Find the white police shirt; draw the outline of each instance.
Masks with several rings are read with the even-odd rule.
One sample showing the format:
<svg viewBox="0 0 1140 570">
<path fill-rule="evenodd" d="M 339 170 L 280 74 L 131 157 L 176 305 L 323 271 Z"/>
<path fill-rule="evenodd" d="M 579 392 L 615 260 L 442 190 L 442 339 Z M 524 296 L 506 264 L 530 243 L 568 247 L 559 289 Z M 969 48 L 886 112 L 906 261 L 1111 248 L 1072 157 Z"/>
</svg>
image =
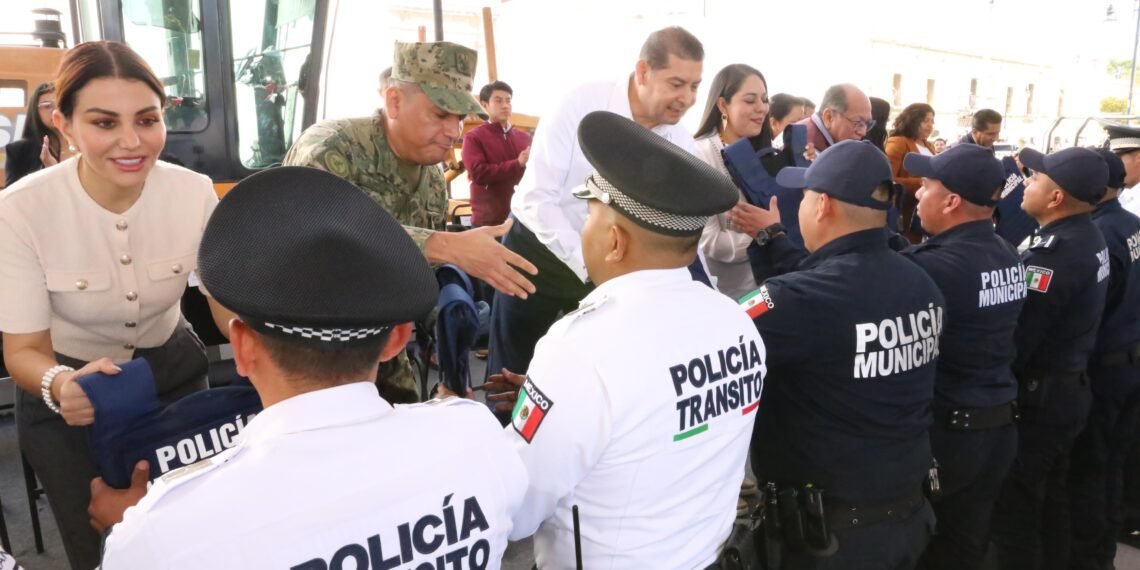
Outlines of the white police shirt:
<svg viewBox="0 0 1140 570">
<path fill-rule="evenodd" d="M 542 127 L 536 131 L 527 168 L 511 199 L 511 212 L 557 257 L 561 260 L 585 283 L 587 275 L 581 247 L 581 232 L 587 213 L 587 202 L 574 197 L 571 190 L 582 185 L 594 169 L 584 155 L 578 142 L 577 129 L 583 117 L 592 111 L 607 110 L 632 120 L 628 91 L 633 75 L 628 75 L 619 80 L 587 83 L 569 90 L 553 112 L 543 116 Z M 691 154 L 695 151 L 693 137 L 682 125 L 657 125 L 652 131 Z"/>
<path fill-rule="evenodd" d="M 1123 191 L 1119 197 L 1119 201 L 1126 210 L 1140 217 L 1140 185 Z"/>
<path fill-rule="evenodd" d="M 582 301 L 579 309 L 556 322 L 538 345 L 505 436 L 513 442 L 530 475 L 530 486 L 511 535 L 516 540 L 535 532 L 535 553 L 539 568 L 573 568 L 575 560 L 571 507 L 578 506 L 584 568 L 695 568 L 710 565 L 731 530 L 754 419 L 766 370 L 764 345 L 746 311 L 726 297 L 692 279 L 687 269 L 638 271 L 603 283 Z"/>
<path fill-rule="evenodd" d="M 270 406 L 250 422 L 233 449 L 159 478 L 138 506 L 129 509 L 106 541 L 103 570 L 198 568 L 274 568 L 298 570 L 413 568 L 426 563 L 433 568 L 498 569 L 512 524 L 511 515 L 519 508 L 528 479 L 518 456 L 502 440 L 499 424 L 481 403 L 456 399 L 394 408 L 379 397 L 372 382 L 360 382 L 299 395 Z"/>
</svg>

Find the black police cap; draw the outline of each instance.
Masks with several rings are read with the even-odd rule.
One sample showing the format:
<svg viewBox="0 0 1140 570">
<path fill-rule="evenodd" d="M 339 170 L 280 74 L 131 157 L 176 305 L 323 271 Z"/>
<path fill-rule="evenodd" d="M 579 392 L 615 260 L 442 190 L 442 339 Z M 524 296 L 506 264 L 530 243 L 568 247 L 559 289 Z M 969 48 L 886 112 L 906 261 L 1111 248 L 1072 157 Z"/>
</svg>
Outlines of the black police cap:
<svg viewBox="0 0 1140 570">
<path fill-rule="evenodd" d="M 631 120 L 607 111 L 594 111 L 583 118 L 578 129 L 578 140 L 584 154 L 596 171 L 574 196 L 602 201 L 639 225 L 656 233 L 678 236 L 700 235 L 709 216 L 730 210 L 740 199 L 739 192 L 728 177 L 656 134 Z"/>
<path fill-rule="evenodd" d="M 1034 171 L 1040 172 L 1048 176 L 1065 192 L 1082 201 L 1092 204 L 1098 203 L 1105 193 L 1108 182 L 1109 170 L 1104 158 L 1097 153 L 1086 148 L 1070 147 L 1046 155 L 1034 149 L 1028 148 L 1021 151 L 1018 156 L 1022 164 Z"/>
<path fill-rule="evenodd" d="M 1090 148 L 1104 159 L 1108 169 L 1108 178 L 1107 187 L 1118 190 L 1123 189 L 1125 185 L 1126 172 L 1126 168 L 1121 158 L 1114 152 L 1110 150 L 1102 148 Z"/>
<path fill-rule="evenodd" d="M 995 158 L 992 150 L 971 143 L 961 143 L 935 156 L 929 156 L 918 153 L 908 153 L 904 158 L 903 166 L 910 175 L 939 180 L 947 189 L 972 203 L 983 206 L 993 206 L 998 204 L 993 195 L 1004 185 L 1005 173 L 1000 161 Z"/>
<path fill-rule="evenodd" d="M 420 318 L 433 308 L 439 291 L 432 270 L 406 232 L 391 215 L 352 184 L 330 173 L 306 167 L 278 167 L 255 174 L 239 182 L 219 203 L 205 229 L 199 252 L 199 274 L 209 294 L 256 330 L 270 335 L 318 343 L 347 345 L 383 334 L 392 326 Z"/>
<path fill-rule="evenodd" d="M 833 198 L 849 204 L 880 210 L 888 210 L 892 203 L 875 198 L 874 193 L 882 184 L 890 185 L 892 181 L 892 171 L 889 161 L 883 152 L 869 143 L 863 141 L 845 140 L 829 147 L 820 153 L 816 160 L 808 167 L 786 167 L 779 172 L 776 179 L 781 186 L 794 189 L 807 189 L 826 194 Z"/>
</svg>

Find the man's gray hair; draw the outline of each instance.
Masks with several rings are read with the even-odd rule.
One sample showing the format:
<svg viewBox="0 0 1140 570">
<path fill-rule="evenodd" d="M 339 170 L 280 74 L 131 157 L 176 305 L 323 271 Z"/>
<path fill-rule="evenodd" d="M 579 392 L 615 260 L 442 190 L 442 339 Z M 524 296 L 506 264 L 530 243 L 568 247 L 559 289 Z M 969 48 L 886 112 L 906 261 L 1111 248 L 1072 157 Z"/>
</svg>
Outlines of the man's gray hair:
<svg viewBox="0 0 1140 570">
<path fill-rule="evenodd" d="M 818 111 L 820 113 L 830 108 L 840 113 L 846 113 L 849 104 L 848 97 L 848 86 L 844 84 L 839 84 L 831 86 L 827 89 L 819 106 Z"/>
</svg>

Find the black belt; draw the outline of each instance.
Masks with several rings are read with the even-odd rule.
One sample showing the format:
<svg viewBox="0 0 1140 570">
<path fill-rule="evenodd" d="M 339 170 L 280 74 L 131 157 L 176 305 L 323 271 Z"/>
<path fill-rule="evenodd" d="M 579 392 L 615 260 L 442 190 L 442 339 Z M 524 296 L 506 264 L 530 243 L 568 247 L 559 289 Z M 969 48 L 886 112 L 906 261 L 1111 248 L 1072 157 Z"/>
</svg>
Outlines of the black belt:
<svg viewBox="0 0 1140 570">
<path fill-rule="evenodd" d="M 923 492 L 919 488 L 914 493 L 893 501 L 874 505 L 852 506 L 834 505 L 836 506 L 825 505 L 827 520 L 832 529 L 841 529 L 863 527 L 891 520 L 903 520 L 913 514 L 926 501 Z"/>
<path fill-rule="evenodd" d="M 1104 367 L 1112 367 L 1126 365 L 1135 365 L 1140 364 L 1140 343 L 1124 350 L 1108 353 L 1093 357 L 1092 362 L 1095 366 Z"/>
<path fill-rule="evenodd" d="M 1018 417 L 1017 403 L 1011 402 L 990 407 L 977 408 L 933 409 L 934 417 L 936 421 L 948 430 L 957 431 L 964 431 L 987 430 L 1003 427 L 1014 423 Z"/>
</svg>

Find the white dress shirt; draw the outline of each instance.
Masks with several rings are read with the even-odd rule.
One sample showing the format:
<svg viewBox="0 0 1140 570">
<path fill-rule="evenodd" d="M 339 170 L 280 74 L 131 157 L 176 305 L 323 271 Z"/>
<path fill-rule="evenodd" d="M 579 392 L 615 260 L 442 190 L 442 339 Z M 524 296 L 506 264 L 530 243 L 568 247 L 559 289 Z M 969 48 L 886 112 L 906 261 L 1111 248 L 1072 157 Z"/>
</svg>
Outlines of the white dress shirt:
<svg viewBox="0 0 1140 570">
<path fill-rule="evenodd" d="M 766 369 L 763 343 L 746 311 L 726 297 L 693 280 L 686 269 L 636 271 L 601 284 L 582 301 L 579 309 L 559 320 L 539 343 L 505 437 L 513 442 L 531 477 L 523 508 L 516 517 L 512 540 L 534 533 L 538 568 L 574 568 L 572 507 L 579 508 L 584 567 L 592 569 L 623 568 L 702 568 L 712 563 L 731 530 L 754 419 Z"/>
<path fill-rule="evenodd" d="M 159 160 L 148 175 L 138 200 L 121 215 L 104 209 L 85 192 L 78 177 L 79 157 L 26 176 L 0 194 L 0 318 L 0 330 L 10 333 L 30 333 L 49 330 L 55 352 L 88 361 L 107 356 L 118 364 L 131 360 L 135 349 L 161 346 L 170 338 L 181 317 L 180 302 L 190 275 L 197 267 L 197 252 L 204 228 L 218 201 L 208 177 Z"/>
<path fill-rule="evenodd" d="M 1137 186 L 1132 188 L 1123 190 L 1120 195 L 1119 199 L 1124 209 L 1140 217 L 1140 185 Z"/>
<path fill-rule="evenodd" d="M 581 231 L 588 211 L 586 201 L 574 198 L 570 190 L 581 185 L 594 170 L 584 155 L 578 143 L 577 130 L 582 118 L 588 113 L 599 110 L 607 110 L 633 120 L 627 92 L 633 76 L 628 76 L 616 82 L 611 81 L 588 83 L 570 90 L 553 112 L 543 118 L 533 140 L 527 169 L 512 198 L 510 211 L 520 221 L 585 283 L 587 276 L 580 240 Z M 693 138 L 681 125 L 658 125 L 653 131 L 692 154 Z"/>
<path fill-rule="evenodd" d="M 758 288 L 747 255 L 747 248 L 753 241 L 752 237 L 731 228 L 726 213 L 710 217 L 703 231 L 699 245 L 709 272 L 715 279 L 716 288 L 734 300 L 738 299 Z M 726 176 L 730 176 L 724 163 L 721 152 L 725 146 L 719 135 L 715 133 L 695 141 L 695 154 L 699 159 L 715 168 Z"/>
<path fill-rule="evenodd" d="M 394 408 L 378 396 L 373 382 L 360 382 L 298 395 L 268 407 L 248 424 L 235 447 L 211 458 L 161 476 L 138 505 L 129 509 L 106 541 L 103 570 L 229 568 L 416 568 L 419 564 L 450 568 L 454 560 L 466 567 L 498 568 L 527 482 L 526 473 L 517 455 L 502 439 L 499 424 L 481 403 L 456 398 Z"/>
</svg>

